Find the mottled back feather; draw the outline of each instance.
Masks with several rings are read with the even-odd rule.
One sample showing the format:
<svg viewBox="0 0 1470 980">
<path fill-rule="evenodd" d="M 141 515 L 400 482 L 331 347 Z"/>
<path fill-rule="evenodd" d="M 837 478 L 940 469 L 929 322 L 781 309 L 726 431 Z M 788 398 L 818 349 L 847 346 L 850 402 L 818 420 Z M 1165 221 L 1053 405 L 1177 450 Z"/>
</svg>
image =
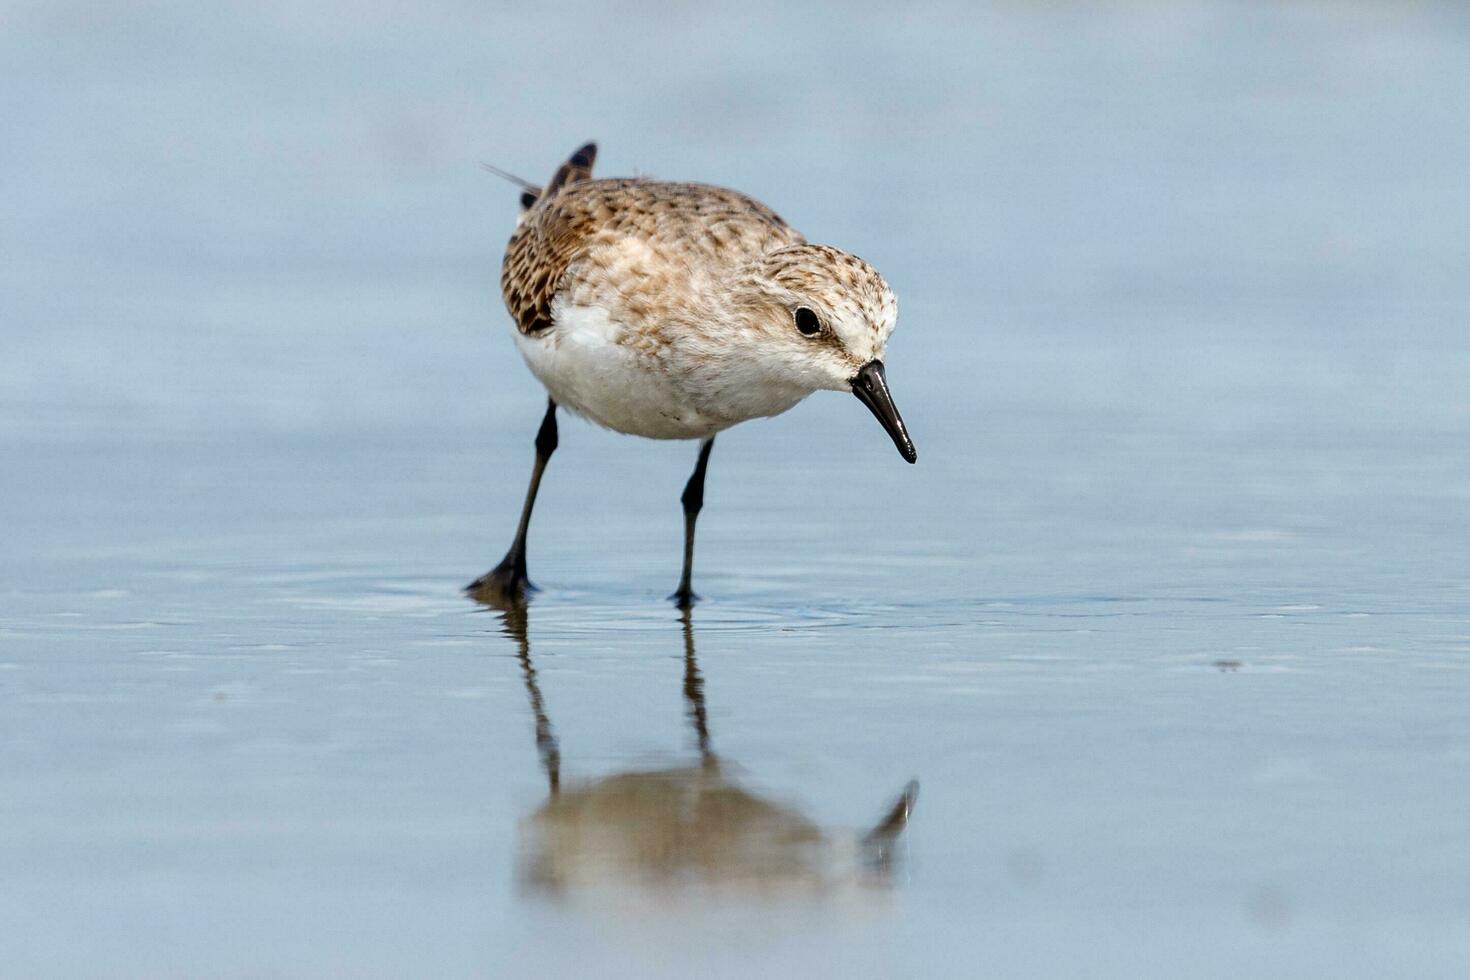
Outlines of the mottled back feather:
<svg viewBox="0 0 1470 980">
<path fill-rule="evenodd" d="M 553 327 L 552 304 L 558 293 L 576 284 L 564 282 L 570 268 L 598 247 L 615 246 L 631 237 L 650 250 L 689 258 L 700 252 L 726 266 L 751 261 L 774 249 L 804 241 L 770 208 L 738 192 L 708 185 L 632 179 L 591 179 L 596 146 L 587 144 L 562 165 L 524 215 L 507 246 L 500 280 L 506 305 L 522 334 L 537 334 Z M 631 282 L 626 288 L 634 293 L 656 284 Z"/>
</svg>

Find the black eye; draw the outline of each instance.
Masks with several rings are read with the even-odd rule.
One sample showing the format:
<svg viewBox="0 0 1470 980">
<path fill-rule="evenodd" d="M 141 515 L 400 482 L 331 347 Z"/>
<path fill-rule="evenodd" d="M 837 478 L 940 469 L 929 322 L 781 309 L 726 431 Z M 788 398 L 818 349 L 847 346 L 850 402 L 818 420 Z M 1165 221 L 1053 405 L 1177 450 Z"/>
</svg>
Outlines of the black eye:
<svg viewBox="0 0 1470 980">
<path fill-rule="evenodd" d="M 797 329 L 805 336 L 814 336 L 821 331 L 821 324 L 814 311 L 806 307 L 798 307 L 794 312 L 794 318 Z"/>
</svg>

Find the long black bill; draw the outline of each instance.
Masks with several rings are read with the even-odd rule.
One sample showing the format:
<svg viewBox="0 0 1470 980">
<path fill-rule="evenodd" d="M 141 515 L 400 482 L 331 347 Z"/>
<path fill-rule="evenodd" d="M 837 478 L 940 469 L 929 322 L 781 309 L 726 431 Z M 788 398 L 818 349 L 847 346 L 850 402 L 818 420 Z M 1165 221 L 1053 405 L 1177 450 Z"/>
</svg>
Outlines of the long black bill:
<svg viewBox="0 0 1470 980">
<path fill-rule="evenodd" d="M 884 366 L 881 360 L 873 360 L 863 366 L 851 380 L 852 391 L 870 410 L 888 433 L 902 456 L 911 464 L 916 462 L 917 454 L 900 415 L 894 404 L 886 382 Z"/>
</svg>

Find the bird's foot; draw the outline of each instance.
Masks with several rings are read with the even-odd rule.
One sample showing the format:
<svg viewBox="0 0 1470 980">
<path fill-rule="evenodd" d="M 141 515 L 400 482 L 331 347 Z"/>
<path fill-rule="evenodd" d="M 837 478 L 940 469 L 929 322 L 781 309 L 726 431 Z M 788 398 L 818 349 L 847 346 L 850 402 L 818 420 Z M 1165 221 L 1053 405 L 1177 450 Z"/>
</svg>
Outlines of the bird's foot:
<svg viewBox="0 0 1470 980">
<path fill-rule="evenodd" d="M 681 587 L 668 597 L 680 611 L 689 611 L 701 598 L 687 585 Z"/>
<path fill-rule="evenodd" d="M 517 561 L 514 555 L 507 555 L 505 559 L 493 569 L 466 586 L 464 591 L 477 602 L 500 609 L 523 604 L 537 588 L 528 579 L 524 559 Z"/>
</svg>

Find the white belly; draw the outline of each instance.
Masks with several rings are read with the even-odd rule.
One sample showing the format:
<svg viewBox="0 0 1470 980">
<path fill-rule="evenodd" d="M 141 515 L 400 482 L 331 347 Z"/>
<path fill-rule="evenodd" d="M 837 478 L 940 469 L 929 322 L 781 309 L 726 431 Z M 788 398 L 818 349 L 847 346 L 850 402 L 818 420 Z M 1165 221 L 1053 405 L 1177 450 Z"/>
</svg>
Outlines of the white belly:
<svg viewBox="0 0 1470 980">
<path fill-rule="evenodd" d="M 677 377 L 662 364 L 619 342 L 624 329 L 611 321 L 605 310 L 595 307 L 558 306 L 554 311 L 555 326 L 541 335 L 525 335 L 513 330 L 518 347 L 531 370 L 557 403 L 611 430 L 656 439 L 699 439 L 709 437 L 740 420 L 700 412 Z"/>
</svg>

